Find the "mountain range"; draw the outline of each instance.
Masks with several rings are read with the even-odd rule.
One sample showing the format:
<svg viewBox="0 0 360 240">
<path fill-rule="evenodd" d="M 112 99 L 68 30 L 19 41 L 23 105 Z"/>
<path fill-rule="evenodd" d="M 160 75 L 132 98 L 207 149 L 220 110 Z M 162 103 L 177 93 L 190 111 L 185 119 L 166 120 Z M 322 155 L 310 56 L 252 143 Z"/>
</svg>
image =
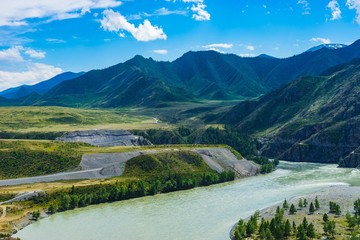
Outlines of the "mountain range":
<svg viewBox="0 0 360 240">
<path fill-rule="evenodd" d="M 336 163 L 340 162 L 340 166 L 349 166 L 356 167 L 360 165 L 360 158 L 358 154 L 360 147 L 360 59 L 355 59 L 350 62 L 330 68 L 318 76 L 310 76 L 302 77 L 256 100 L 243 101 L 221 116 L 219 122 L 230 124 L 246 133 L 257 137 L 262 145 L 260 152 L 267 157 L 295 161 L 317 161 L 327 163 Z"/>
<path fill-rule="evenodd" d="M 64 72 L 48 80 L 44 81 L 41 82 L 34 85 L 23 85 L 16 87 L 7 89 L 1 92 L 0 91 L 0 96 L 4 97 L 8 99 L 17 99 L 34 93 L 39 94 L 44 94 L 52 88 L 57 85 L 64 81 L 70 80 L 78 77 L 84 74 L 84 72 L 77 73 L 69 72 Z"/>
<path fill-rule="evenodd" d="M 348 46 L 340 48 L 331 48 L 323 47 L 314 51 L 309 51 L 289 58 L 281 59 L 261 55 L 253 58 L 243 58 L 233 54 L 223 54 L 213 51 L 189 52 L 172 62 L 160 62 L 138 56 L 127 61 L 102 70 L 93 70 L 67 81 L 62 81 L 45 92 L 34 91 L 30 94 L 27 93 L 28 88 L 20 87 L 15 94 L 3 95 L 11 99 L 0 99 L 0 105 L 55 105 L 75 107 L 108 107 L 139 106 L 154 107 L 165 106 L 172 102 L 184 102 L 204 100 L 239 100 L 258 97 L 280 87 L 302 76 L 317 76 L 330 67 L 344 63 L 360 56 L 360 40 Z"/>
</svg>

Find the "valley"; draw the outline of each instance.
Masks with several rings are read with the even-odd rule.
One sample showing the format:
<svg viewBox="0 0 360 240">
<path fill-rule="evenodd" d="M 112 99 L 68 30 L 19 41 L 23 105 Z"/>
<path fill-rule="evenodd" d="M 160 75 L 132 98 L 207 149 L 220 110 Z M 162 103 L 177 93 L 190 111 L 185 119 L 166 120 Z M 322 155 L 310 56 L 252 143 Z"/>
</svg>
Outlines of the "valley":
<svg viewBox="0 0 360 240">
<path fill-rule="evenodd" d="M 333 185 L 358 185 L 358 170 L 350 169 L 359 165 L 357 155 L 359 146 L 358 121 L 358 81 L 360 74 L 359 50 L 360 41 L 350 45 L 339 48 L 322 47 L 285 59 L 274 58 L 263 55 L 252 58 L 244 58 L 231 54 L 223 54 L 212 51 L 189 52 L 172 62 L 163 62 L 139 56 L 108 68 L 81 73 L 67 73 L 32 86 L 21 86 L 0 93 L 0 198 L 3 207 L 0 230 L 4 240 L 13 235 L 28 239 L 45 237 L 33 229 L 49 220 L 95 209 L 111 208 L 112 204 L 131 208 L 131 215 L 126 214 L 128 220 L 119 228 L 127 234 L 125 239 L 156 239 L 169 239 L 175 231 L 166 227 L 163 219 L 168 219 L 164 211 L 181 205 L 170 196 L 182 199 L 188 195 L 193 203 L 183 207 L 191 209 L 200 207 L 197 199 L 214 198 L 208 200 L 213 206 L 208 214 L 199 208 L 203 223 L 196 226 L 209 232 L 208 239 L 221 239 L 229 234 L 231 226 L 241 217 L 246 217 L 257 209 L 266 207 L 284 199 L 312 193 Z M 152 205 L 153 198 L 173 205 L 155 206 L 160 212 L 154 220 L 149 214 L 142 224 L 152 219 L 165 228 L 157 231 L 146 229 L 148 236 L 125 232 L 140 218 L 131 203 Z M 195 239 L 199 233 L 181 221 L 185 215 L 181 214 L 174 220 L 185 233 L 176 232 L 180 239 L 191 236 Z M 211 231 L 215 220 L 223 225 Z M 260 192 L 265 192 L 265 199 L 260 199 Z"/>
</svg>

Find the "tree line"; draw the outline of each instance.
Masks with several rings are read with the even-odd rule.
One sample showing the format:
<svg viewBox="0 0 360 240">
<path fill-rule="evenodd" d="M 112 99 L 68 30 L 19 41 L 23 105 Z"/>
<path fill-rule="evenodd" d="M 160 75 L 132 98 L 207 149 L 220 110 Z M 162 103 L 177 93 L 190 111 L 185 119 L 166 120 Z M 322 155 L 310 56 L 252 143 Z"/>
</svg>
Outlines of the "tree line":
<svg viewBox="0 0 360 240">
<path fill-rule="evenodd" d="M 144 180 L 138 180 L 127 182 L 118 182 L 110 184 L 103 184 L 81 187 L 73 187 L 67 191 L 61 191 L 42 196 L 35 197 L 31 200 L 36 204 L 41 204 L 46 205 L 49 213 L 61 212 L 71 209 L 83 207 L 95 204 L 112 202 L 151 195 L 189 189 L 201 186 L 205 186 L 235 180 L 235 173 L 231 171 L 225 171 L 220 174 L 216 172 L 210 172 L 195 174 L 170 174 L 166 177 L 161 177 Z"/>
</svg>

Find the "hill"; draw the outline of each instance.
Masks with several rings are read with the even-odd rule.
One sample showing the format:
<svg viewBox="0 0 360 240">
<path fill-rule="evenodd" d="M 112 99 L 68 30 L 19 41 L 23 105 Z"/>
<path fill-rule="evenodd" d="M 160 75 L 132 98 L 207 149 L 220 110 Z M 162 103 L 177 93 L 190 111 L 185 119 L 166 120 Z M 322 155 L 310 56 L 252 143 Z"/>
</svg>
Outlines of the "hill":
<svg viewBox="0 0 360 240">
<path fill-rule="evenodd" d="M 27 96 L 35 93 L 40 95 L 45 93 L 50 89 L 62 82 L 76 78 L 84 74 L 84 72 L 77 73 L 69 72 L 66 72 L 59 74 L 52 78 L 45 81 L 43 81 L 34 85 L 22 85 L 18 87 L 7 89 L 1 92 L 0 91 L 0 96 L 1 96 L 8 99 L 15 99 Z"/>
<path fill-rule="evenodd" d="M 163 107 L 176 103 L 193 102 L 215 100 L 239 100 L 257 97 L 281 86 L 301 76 L 314 76 L 318 75 L 330 67 L 344 63 L 360 56 L 360 40 L 349 46 L 337 49 L 329 48 L 323 48 L 284 59 L 260 56 L 252 58 L 243 58 L 233 54 L 223 54 L 213 51 L 189 52 L 173 62 L 159 62 L 138 56 L 123 63 L 101 70 L 92 70 L 72 80 L 62 82 L 52 88 L 43 95 L 31 94 L 9 104 L 16 105 L 51 105 L 77 107 L 123 107 L 130 106 Z M 5 101 L 0 101 L 1 105 L 10 105 Z"/>
<path fill-rule="evenodd" d="M 360 102 L 358 97 L 360 93 L 360 60 L 356 59 L 349 63 L 332 68 L 327 71 L 321 76 L 303 77 L 254 101 L 246 101 L 239 104 L 221 117 L 221 121 L 235 126 L 241 131 L 257 136 L 262 144 L 261 153 L 269 157 L 293 161 L 315 161 L 333 163 L 337 163 L 347 156 L 359 146 L 360 138 L 359 132 L 360 128 Z M 342 164 L 344 166 L 350 166 L 350 163 Z"/>
</svg>

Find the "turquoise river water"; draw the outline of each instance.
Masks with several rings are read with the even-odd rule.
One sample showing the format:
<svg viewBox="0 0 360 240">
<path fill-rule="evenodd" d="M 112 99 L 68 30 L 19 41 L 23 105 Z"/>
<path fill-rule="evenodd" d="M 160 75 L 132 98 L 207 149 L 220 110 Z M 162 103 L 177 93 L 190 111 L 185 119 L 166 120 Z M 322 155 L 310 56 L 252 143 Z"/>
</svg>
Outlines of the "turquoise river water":
<svg viewBox="0 0 360 240">
<path fill-rule="evenodd" d="M 229 239 L 229 232 L 233 225 L 241 218 L 245 218 L 252 214 L 255 210 L 264 208 L 296 196 L 312 193 L 324 187 L 334 185 L 360 185 L 360 170 L 338 168 L 334 165 L 326 165 L 307 163 L 295 163 L 281 162 L 277 170 L 270 174 L 247 178 L 229 183 L 216 185 L 184 191 L 141 198 L 108 204 L 103 204 L 56 214 L 33 224 L 18 232 L 15 236 L 25 240 L 98 240 L 102 239 L 133 240 L 167 240 L 171 239 L 178 240 L 220 240 Z"/>
</svg>

